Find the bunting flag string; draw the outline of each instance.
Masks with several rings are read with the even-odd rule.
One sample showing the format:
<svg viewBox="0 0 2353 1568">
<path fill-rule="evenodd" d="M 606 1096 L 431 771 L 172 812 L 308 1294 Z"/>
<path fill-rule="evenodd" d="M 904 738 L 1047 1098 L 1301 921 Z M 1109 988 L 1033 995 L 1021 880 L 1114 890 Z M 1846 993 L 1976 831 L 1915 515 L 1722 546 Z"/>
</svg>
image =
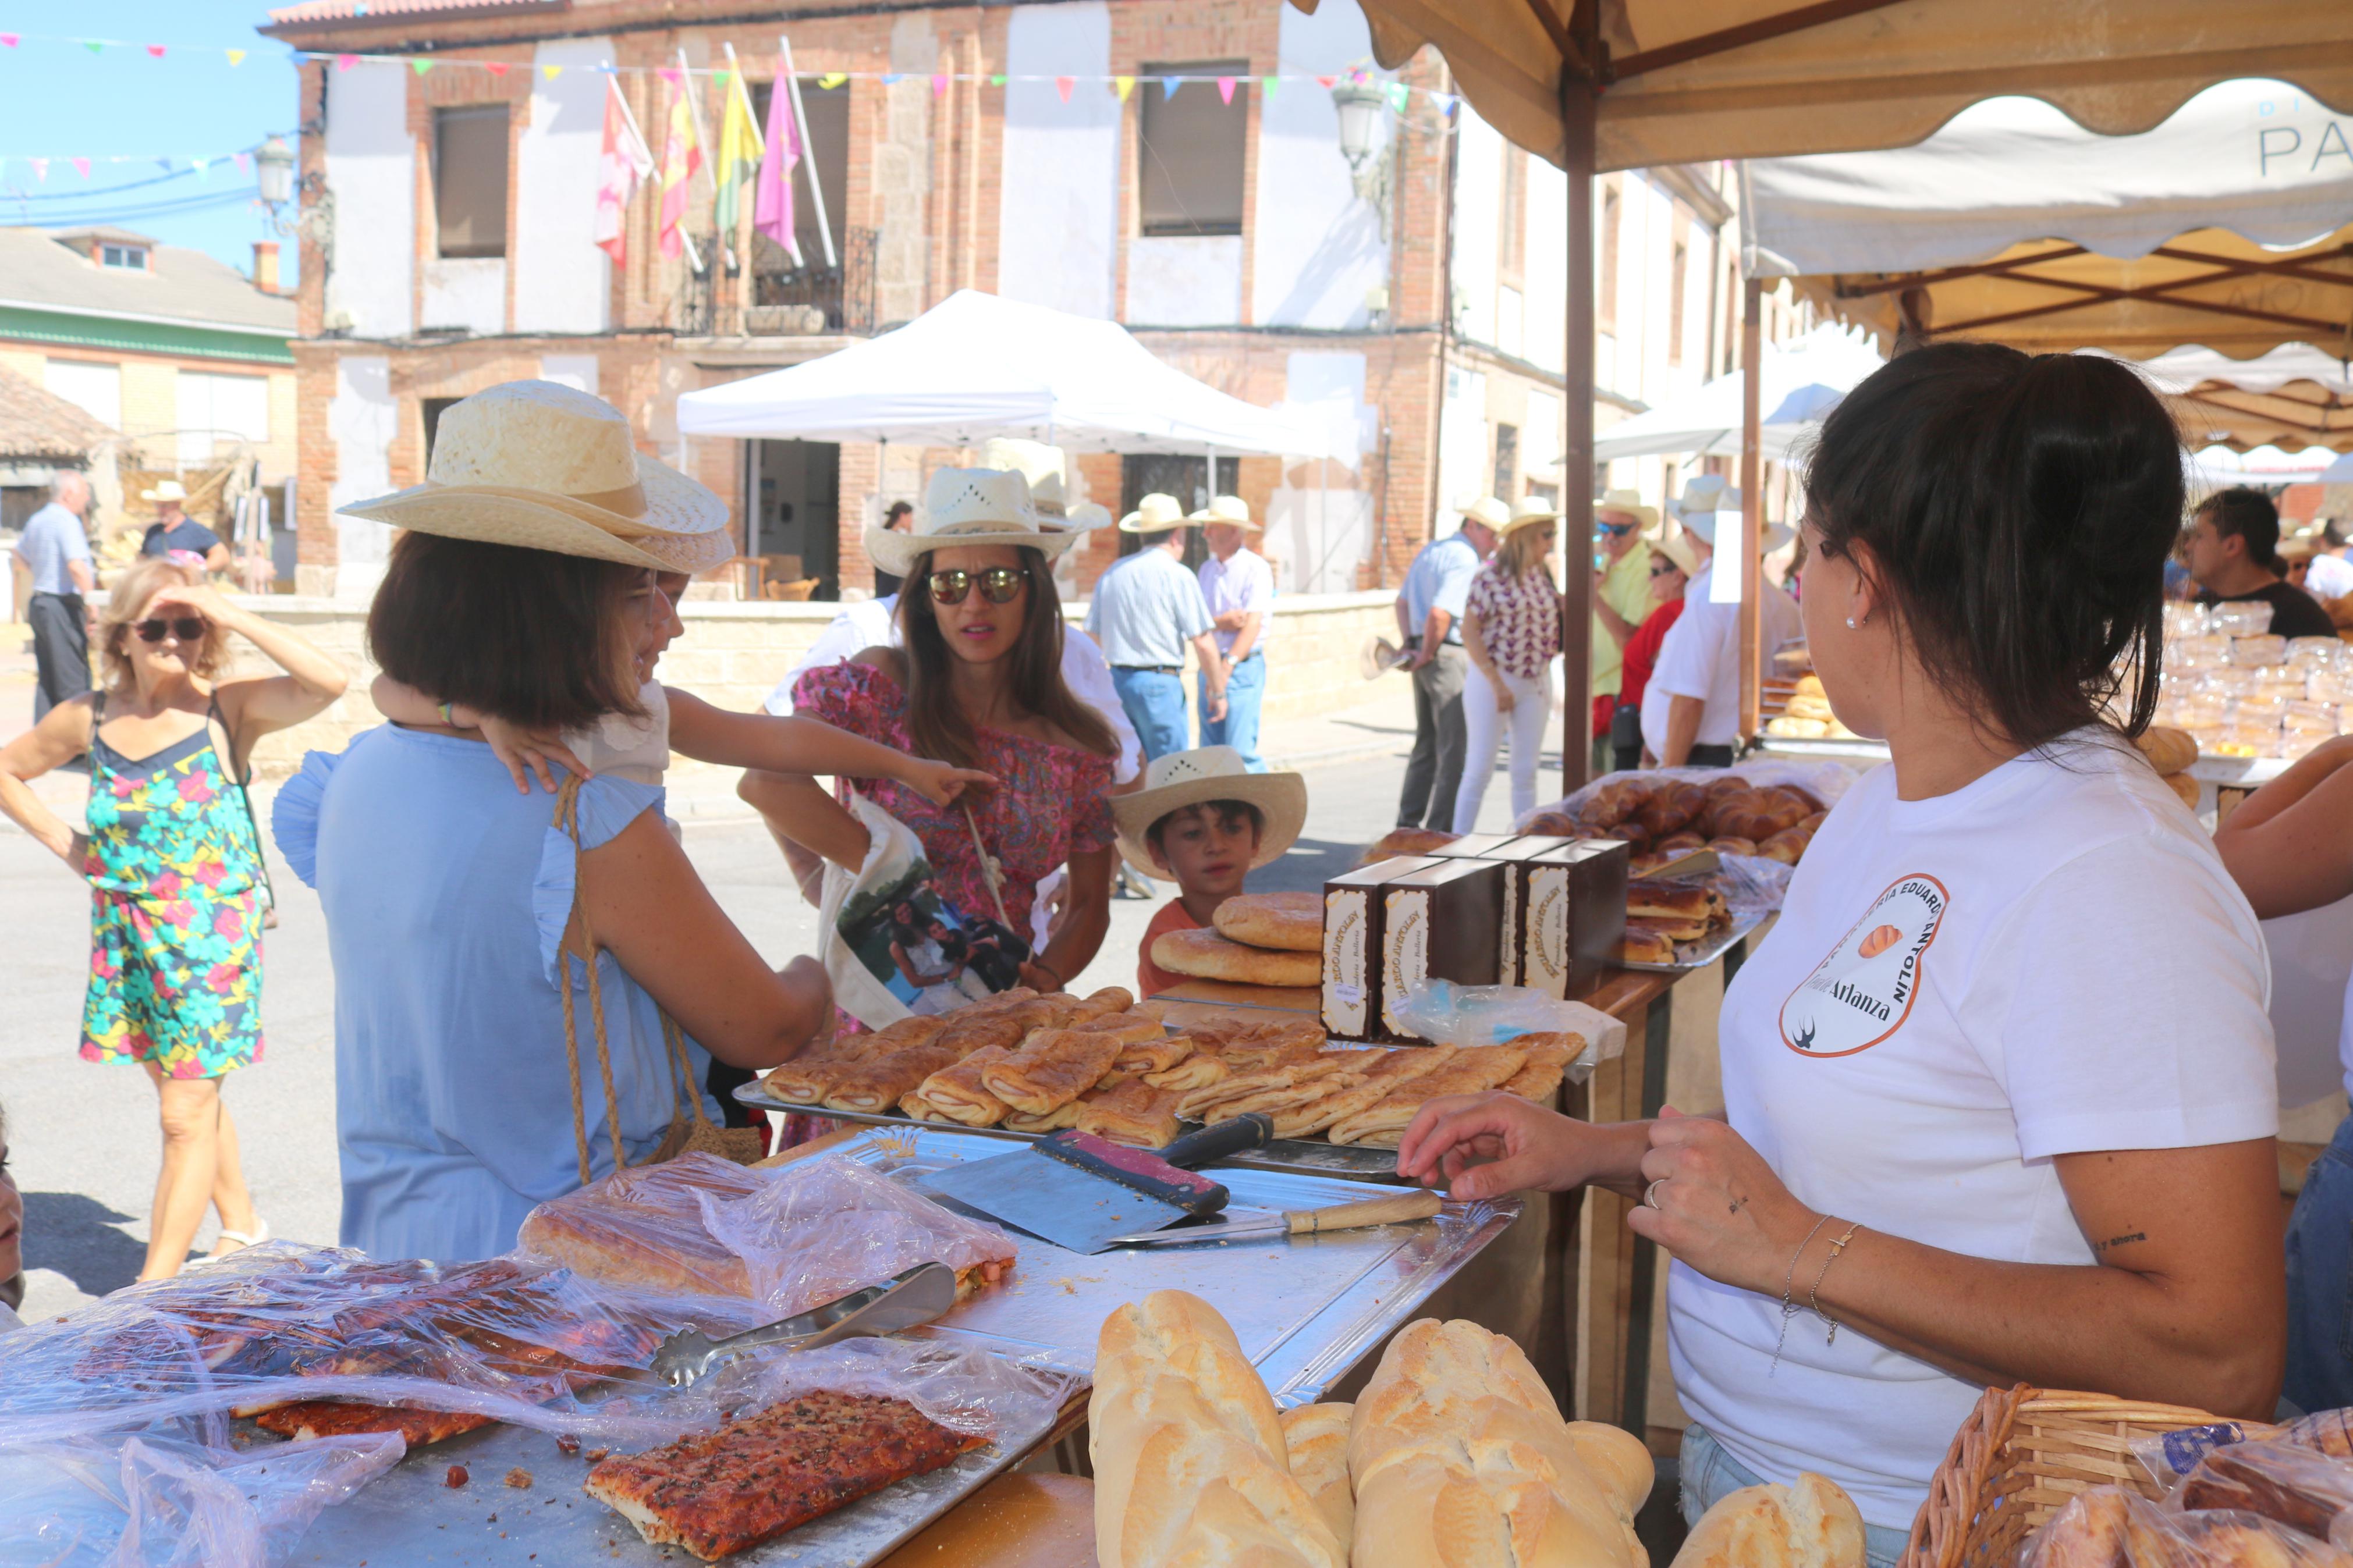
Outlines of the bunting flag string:
<svg viewBox="0 0 2353 1568">
<path fill-rule="evenodd" d="M 46 183 L 51 166 L 60 161 L 68 163 L 86 181 L 100 167 L 118 168 L 128 165 L 152 165 L 168 174 L 194 173 L 200 182 L 208 182 L 211 168 L 232 161 L 240 174 L 249 175 L 253 167 L 252 148 L 227 152 L 110 154 L 42 154 L 0 153 L 0 186 L 8 183 L 7 164 L 19 162 L 30 167 L 35 183 Z M 142 185 L 157 183 L 153 176 L 133 183 Z M 104 195 L 105 186 L 90 194 Z"/>
</svg>

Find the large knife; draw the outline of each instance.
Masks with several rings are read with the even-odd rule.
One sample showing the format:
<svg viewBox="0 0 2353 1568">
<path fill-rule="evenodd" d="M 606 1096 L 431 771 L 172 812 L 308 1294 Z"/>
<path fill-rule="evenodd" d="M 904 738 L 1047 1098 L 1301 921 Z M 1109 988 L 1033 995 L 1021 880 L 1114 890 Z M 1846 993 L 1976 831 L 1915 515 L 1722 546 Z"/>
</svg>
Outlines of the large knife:
<svg viewBox="0 0 2353 1568">
<path fill-rule="evenodd" d="M 1078 1253 L 1104 1251 L 1121 1235 L 1155 1230 L 1186 1218 L 1218 1214 L 1229 1196 L 1225 1186 L 1194 1173 L 1192 1167 L 1268 1144 L 1274 1135 L 1271 1118 L 1255 1111 L 1205 1128 L 1155 1151 L 1124 1146 L 1076 1131 L 1060 1132 L 1012 1153 L 949 1166 L 926 1173 L 919 1189 Z"/>
<path fill-rule="evenodd" d="M 1109 1247 L 1178 1246 L 1243 1239 L 1314 1236 L 1337 1231 L 1417 1221 L 1438 1215 L 1443 1202 L 1435 1191 L 1419 1189 L 1381 1198 L 1307 1210 L 1268 1214 L 1245 1221 L 1220 1219 L 1187 1226 L 1143 1232 L 1110 1238 Z"/>
</svg>

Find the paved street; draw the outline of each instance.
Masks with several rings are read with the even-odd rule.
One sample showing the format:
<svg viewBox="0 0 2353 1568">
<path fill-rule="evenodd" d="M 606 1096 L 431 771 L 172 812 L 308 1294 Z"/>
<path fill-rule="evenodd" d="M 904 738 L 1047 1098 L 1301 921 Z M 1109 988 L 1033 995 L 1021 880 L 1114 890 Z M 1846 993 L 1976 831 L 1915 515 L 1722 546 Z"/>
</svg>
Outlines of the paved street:
<svg viewBox="0 0 2353 1568">
<path fill-rule="evenodd" d="M 27 1316 L 64 1310 L 132 1281 L 142 1258 L 158 1148 L 153 1092 L 135 1070 L 87 1065 L 73 1054 L 88 955 L 86 897 L 79 885 L 28 837 L 0 823 L 0 1096 L 26 1211 Z M 242 1134 L 246 1168 L 259 1207 L 280 1237 L 332 1243 L 338 1222 L 332 1051 L 332 992 L 324 925 L 316 900 L 272 855 L 283 922 L 267 940 L 264 1061 L 230 1079 L 225 1091 Z M 1378 718 L 1364 721 L 1365 745 L 1388 752 L 1311 769 L 1309 829 L 1287 858 L 1252 880 L 1258 889 L 1314 889 L 1391 824 L 1409 734 Z M 757 822 L 687 815 L 686 847 L 723 906 L 772 963 L 810 949 L 815 917 L 789 884 L 779 856 Z M 1157 900 L 1115 900 L 1110 938 L 1075 989 L 1133 981 L 1136 942 Z M 1482 829 L 1508 826 L 1508 783 L 1499 772 L 1487 797 Z M 1556 764 L 1540 776 L 1540 797 L 1557 794 Z M 550 1092 L 560 1092 L 561 1067 L 551 1066 Z M 1280 754 L 1283 737 L 1270 732 L 1267 750 Z M 691 805 L 716 807 L 706 788 Z M 267 795 L 255 803 L 267 822 Z M 208 1222 L 198 1247 L 212 1245 Z"/>
</svg>

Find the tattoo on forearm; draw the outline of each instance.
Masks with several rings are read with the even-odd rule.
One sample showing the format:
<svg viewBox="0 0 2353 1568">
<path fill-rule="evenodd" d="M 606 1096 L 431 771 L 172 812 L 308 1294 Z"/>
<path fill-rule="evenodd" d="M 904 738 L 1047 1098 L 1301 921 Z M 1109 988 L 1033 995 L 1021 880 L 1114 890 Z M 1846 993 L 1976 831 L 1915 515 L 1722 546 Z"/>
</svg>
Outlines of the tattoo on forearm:
<svg viewBox="0 0 2353 1568">
<path fill-rule="evenodd" d="M 2147 1238 L 2146 1232 L 2136 1232 L 2118 1236 L 2103 1242 L 2095 1243 L 2094 1249 L 2097 1255 L 2128 1244 L 2145 1242 Z"/>
</svg>

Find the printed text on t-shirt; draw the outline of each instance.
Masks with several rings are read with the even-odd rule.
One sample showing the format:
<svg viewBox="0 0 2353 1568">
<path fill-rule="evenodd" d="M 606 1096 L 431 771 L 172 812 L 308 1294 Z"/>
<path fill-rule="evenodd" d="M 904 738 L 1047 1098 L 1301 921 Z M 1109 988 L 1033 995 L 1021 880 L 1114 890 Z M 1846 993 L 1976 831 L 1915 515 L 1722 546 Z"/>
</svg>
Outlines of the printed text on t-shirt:
<svg viewBox="0 0 2353 1568">
<path fill-rule="evenodd" d="M 1949 903 L 1946 889 L 1934 877 L 1919 872 L 1901 877 L 1883 891 L 1814 971 L 1792 992 L 1780 1012 L 1780 1032 L 1785 1044 L 1802 1056 L 1821 1057 L 1851 1056 L 1884 1041 L 1903 1026 L 1917 996 L 1925 954 L 1934 941 Z"/>
</svg>

